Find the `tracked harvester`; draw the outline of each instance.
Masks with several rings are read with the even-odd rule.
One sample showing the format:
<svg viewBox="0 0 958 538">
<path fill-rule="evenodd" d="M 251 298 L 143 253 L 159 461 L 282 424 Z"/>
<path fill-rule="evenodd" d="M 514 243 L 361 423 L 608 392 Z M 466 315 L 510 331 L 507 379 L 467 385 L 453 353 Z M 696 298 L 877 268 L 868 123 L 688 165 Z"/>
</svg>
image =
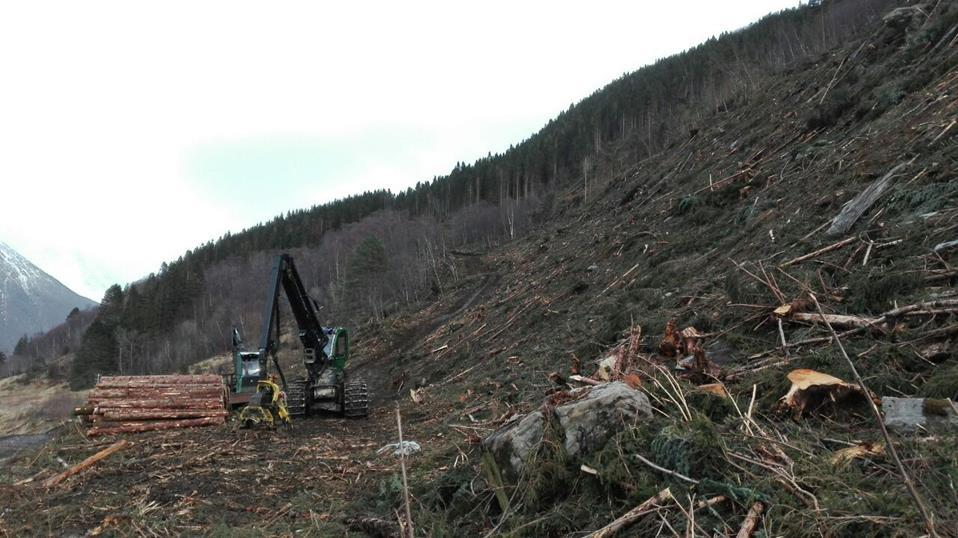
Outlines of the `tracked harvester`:
<svg viewBox="0 0 958 538">
<path fill-rule="evenodd" d="M 238 330 L 233 331 L 234 372 L 230 381 L 230 402 L 234 407 L 245 405 L 253 407 L 269 402 L 275 407 L 282 405 L 290 417 L 301 417 L 318 412 L 338 413 L 348 417 L 365 417 L 368 413 L 368 391 L 366 383 L 356 380 L 348 380 L 345 368 L 349 355 L 348 332 L 340 327 L 322 327 L 318 320 L 316 304 L 308 295 L 291 256 L 287 254 L 276 255 L 272 268 L 258 351 L 246 351 Z M 282 370 L 276 356 L 280 338 L 280 316 L 279 299 L 281 291 L 285 293 L 298 328 L 298 335 L 303 347 L 303 364 L 307 375 L 288 380 Z M 270 383 L 269 362 L 275 366 L 285 394 L 285 402 L 281 401 L 272 393 L 278 385 Z"/>
</svg>

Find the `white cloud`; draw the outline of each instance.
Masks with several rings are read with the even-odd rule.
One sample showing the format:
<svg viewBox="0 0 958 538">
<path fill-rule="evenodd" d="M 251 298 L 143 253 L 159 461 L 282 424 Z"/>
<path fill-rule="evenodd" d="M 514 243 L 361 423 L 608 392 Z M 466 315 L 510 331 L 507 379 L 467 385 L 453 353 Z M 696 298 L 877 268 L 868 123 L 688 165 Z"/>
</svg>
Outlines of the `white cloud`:
<svg viewBox="0 0 958 538">
<path fill-rule="evenodd" d="M 767 12 L 797 5 L 797 0 L 630 2 L 293 2 L 271 3 L 232 1 L 138 3 L 123 1 L 6 2 L 0 9 L 0 185 L 0 237 L 71 287 L 97 300 L 108 283 L 136 280 L 189 248 L 229 230 L 238 230 L 275 213 L 374 187 L 400 188 L 447 172 L 456 161 L 470 161 L 519 141 L 563 109 L 623 73 L 754 20 Z M 189 158 L 198 148 L 295 139 L 355 140 L 354 146 L 336 148 L 358 163 L 348 173 L 317 177 L 310 189 L 276 184 L 275 206 L 260 207 L 244 187 L 211 189 L 190 171 Z M 396 139 L 406 150 L 403 155 L 382 151 L 384 140 L 365 146 L 369 133 L 422 133 L 413 141 Z"/>
</svg>

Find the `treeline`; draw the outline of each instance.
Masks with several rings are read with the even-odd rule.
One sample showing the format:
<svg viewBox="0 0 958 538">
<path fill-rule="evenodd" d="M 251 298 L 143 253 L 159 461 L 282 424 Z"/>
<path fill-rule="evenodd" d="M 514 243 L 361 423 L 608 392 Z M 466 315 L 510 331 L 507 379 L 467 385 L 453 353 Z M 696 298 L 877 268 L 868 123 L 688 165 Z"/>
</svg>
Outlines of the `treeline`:
<svg viewBox="0 0 958 538">
<path fill-rule="evenodd" d="M 637 163 L 692 135 L 714 111 L 746 102 L 751 91 L 769 75 L 830 50 L 871 25 L 895 0 L 832 0 L 813 7 L 803 7 L 768 16 L 748 28 L 722 36 L 616 80 L 560 114 L 538 132 L 502 154 L 490 155 L 471 164 L 459 164 L 449 173 L 396 194 L 380 190 L 285 214 L 236 234 L 228 234 L 188 252 L 141 282 L 111 289 L 81 345 L 75 364 L 75 377 L 87 383 L 96 372 L 165 372 L 227 348 L 228 327 L 235 322 L 249 327 L 262 299 L 258 290 L 266 271 L 266 252 L 293 250 L 307 261 L 300 266 L 310 268 L 309 282 L 318 283 L 318 292 L 335 322 L 384 317 L 391 305 L 417 302 L 424 291 L 440 287 L 448 249 L 472 241 L 492 241 L 520 234 L 538 200 L 563 185 L 589 177 L 616 174 L 624 156 Z M 365 277 L 377 264 L 385 267 L 381 276 Z"/>
<path fill-rule="evenodd" d="M 124 289 L 114 285 L 105 294 L 95 321 L 88 328 L 73 364 L 70 380 L 74 388 L 89 386 L 99 373 L 161 373 L 181 370 L 200 359 L 229 350 L 232 326 L 239 328 L 250 346 L 255 348 L 267 291 L 267 282 L 275 249 L 263 249 L 244 256 L 229 256 L 210 265 L 201 274 L 164 277 L 175 268 L 167 265 L 161 273 Z M 317 246 L 281 249 L 293 255 L 310 294 L 321 305 L 320 316 L 325 324 L 351 326 L 355 339 L 362 324 L 382 322 L 394 309 L 418 303 L 460 277 L 451 249 L 478 240 L 492 241 L 522 233 L 532 224 L 531 216 L 537 204 L 532 199 L 513 206 L 475 205 L 442 223 L 429 216 L 414 218 L 397 210 L 381 210 L 356 223 L 325 232 Z M 202 290 L 194 291 L 187 305 L 167 304 L 154 298 L 169 295 L 173 288 L 163 290 L 169 281 L 189 286 L 202 281 Z M 182 314 L 179 320 L 170 321 L 170 311 L 177 308 Z M 170 327 L 158 331 L 159 323 L 170 323 Z"/>
<path fill-rule="evenodd" d="M 97 314 L 96 309 L 81 310 L 74 308 L 68 315 L 64 322 L 46 332 L 33 335 L 23 335 L 16 344 L 12 354 L 0 360 L 0 377 L 28 373 L 39 375 L 44 374 L 51 378 L 61 378 L 66 372 L 62 371 L 59 359 L 74 353 L 79 349 L 86 330 Z"/>
</svg>

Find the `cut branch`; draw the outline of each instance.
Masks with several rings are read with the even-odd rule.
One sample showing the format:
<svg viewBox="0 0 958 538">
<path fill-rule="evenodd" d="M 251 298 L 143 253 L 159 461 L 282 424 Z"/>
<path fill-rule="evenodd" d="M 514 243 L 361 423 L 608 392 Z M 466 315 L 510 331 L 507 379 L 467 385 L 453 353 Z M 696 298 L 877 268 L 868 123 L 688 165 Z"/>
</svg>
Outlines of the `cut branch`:
<svg viewBox="0 0 958 538">
<path fill-rule="evenodd" d="M 796 312 L 791 314 L 791 319 L 795 321 L 815 323 L 819 324 L 828 323 L 834 326 L 842 328 L 863 328 L 875 327 L 885 319 L 883 318 L 866 318 L 857 316 L 809 313 Z"/>
<path fill-rule="evenodd" d="M 820 249 L 793 259 L 783 263 L 778 267 L 785 267 L 802 262 L 841 248 L 856 241 L 858 237 L 851 237 L 843 240 Z"/>
<path fill-rule="evenodd" d="M 736 537 L 737 538 L 750 538 L 754 532 L 764 510 L 764 505 L 761 501 L 753 503 Z"/>
<path fill-rule="evenodd" d="M 59 484 L 68 478 L 77 474 L 91 467 L 100 461 L 121 450 L 131 445 L 130 441 L 121 440 L 87 458 L 80 463 L 69 469 L 44 481 L 43 485 L 46 487 L 52 487 Z"/>
<path fill-rule="evenodd" d="M 673 499 L 670 489 L 666 488 L 605 526 L 589 535 L 585 538 L 605 538 L 613 536 L 622 529 L 632 524 L 645 515 L 659 508 L 661 504 Z"/>
</svg>

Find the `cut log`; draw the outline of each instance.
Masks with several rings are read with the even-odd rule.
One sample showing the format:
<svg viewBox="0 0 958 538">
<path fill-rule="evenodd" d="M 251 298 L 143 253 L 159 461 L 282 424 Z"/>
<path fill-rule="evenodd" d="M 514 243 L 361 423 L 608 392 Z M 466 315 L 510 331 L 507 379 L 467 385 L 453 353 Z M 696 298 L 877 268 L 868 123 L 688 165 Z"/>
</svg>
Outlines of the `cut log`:
<svg viewBox="0 0 958 538">
<path fill-rule="evenodd" d="M 94 425 L 88 433 L 92 436 L 180 428 L 218 424 L 222 424 L 227 416 L 226 401 L 228 393 L 221 376 L 209 374 L 197 375 L 113 376 L 102 377 L 89 397 L 88 404 L 82 411 L 90 413 L 82 418 Z"/>
<path fill-rule="evenodd" d="M 52 487 L 62 482 L 68 478 L 81 472 L 93 466 L 98 462 L 123 449 L 131 445 L 130 441 L 121 440 L 87 458 L 75 466 L 59 474 L 49 478 L 42 484 L 46 487 Z"/>
<path fill-rule="evenodd" d="M 826 321 L 833 326 L 843 328 L 860 328 L 877 327 L 879 323 L 884 322 L 883 318 L 868 318 L 846 315 L 836 315 L 826 314 L 823 316 L 817 313 L 806 313 L 796 312 L 791 315 L 790 319 L 796 321 L 816 323 L 822 324 Z"/>
<path fill-rule="evenodd" d="M 120 433 L 132 433 L 161 430 L 177 429 L 195 427 L 217 425 L 225 423 L 225 417 L 206 417 L 202 418 L 175 420 L 167 420 L 136 422 L 124 422 L 108 423 L 92 427 L 88 432 L 88 437 L 94 437 L 104 435 L 112 435 Z"/>
<path fill-rule="evenodd" d="M 218 383 L 203 383 L 185 382 L 176 382 L 138 383 L 130 382 L 118 383 L 112 382 L 96 384 L 96 389 L 164 389 L 187 390 L 205 390 L 218 389 L 224 386 L 222 382 Z"/>
<path fill-rule="evenodd" d="M 736 537 L 737 538 L 750 538 L 754 532 L 761 516 L 764 510 L 764 504 L 761 502 L 755 502 L 751 507 Z"/>
<path fill-rule="evenodd" d="M 139 399 L 131 399 L 104 399 L 97 402 L 95 408 L 100 410 L 113 409 L 148 409 L 152 408 L 175 409 L 224 409 L 222 401 L 209 398 L 189 398 Z"/>
<path fill-rule="evenodd" d="M 222 384 L 223 380 L 222 376 L 215 374 L 198 374 L 196 375 L 148 375 L 126 376 L 104 376 L 99 379 L 96 386 L 105 386 L 130 384 L 135 385 L 148 385 L 152 386 L 165 383 L 184 384 Z"/>
<path fill-rule="evenodd" d="M 189 389 L 159 388 L 131 388 L 115 389 L 96 389 L 90 394 L 89 401 L 96 402 L 112 399 L 121 399 L 140 398 L 163 399 L 169 398 L 178 399 L 205 399 L 225 395 L 225 390 L 221 388 L 203 388 Z"/>
<path fill-rule="evenodd" d="M 889 190 L 899 172 L 910 164 L 910 163 L 901 163 L 896 166 L 884 176 L 871 184 L 857 196 L 843 207 L 842 211 L 834 218 L 826 234 L 830 236 L 835 236 L 847 233 L 862 215 L 883 195 Z"/>
<path fill-rule="evenodd" d="M 94 419 L 101 418 L 105 421 L 122 421 L 145 420 L 168 419 L 179 419 L 209 417 L 225 417 L 229 413 L 224 409 L 178 409 L 148 408 L 146 409 L 106 409 L 94 416 Z"/>
<path fill-rule="evenodd" d="M 73 414 L 76 416 L 87 416 L 92 415 L 95 411 L 95 407 L 91 405 L 87 405 L 74 408 Z"/>
</svg>

